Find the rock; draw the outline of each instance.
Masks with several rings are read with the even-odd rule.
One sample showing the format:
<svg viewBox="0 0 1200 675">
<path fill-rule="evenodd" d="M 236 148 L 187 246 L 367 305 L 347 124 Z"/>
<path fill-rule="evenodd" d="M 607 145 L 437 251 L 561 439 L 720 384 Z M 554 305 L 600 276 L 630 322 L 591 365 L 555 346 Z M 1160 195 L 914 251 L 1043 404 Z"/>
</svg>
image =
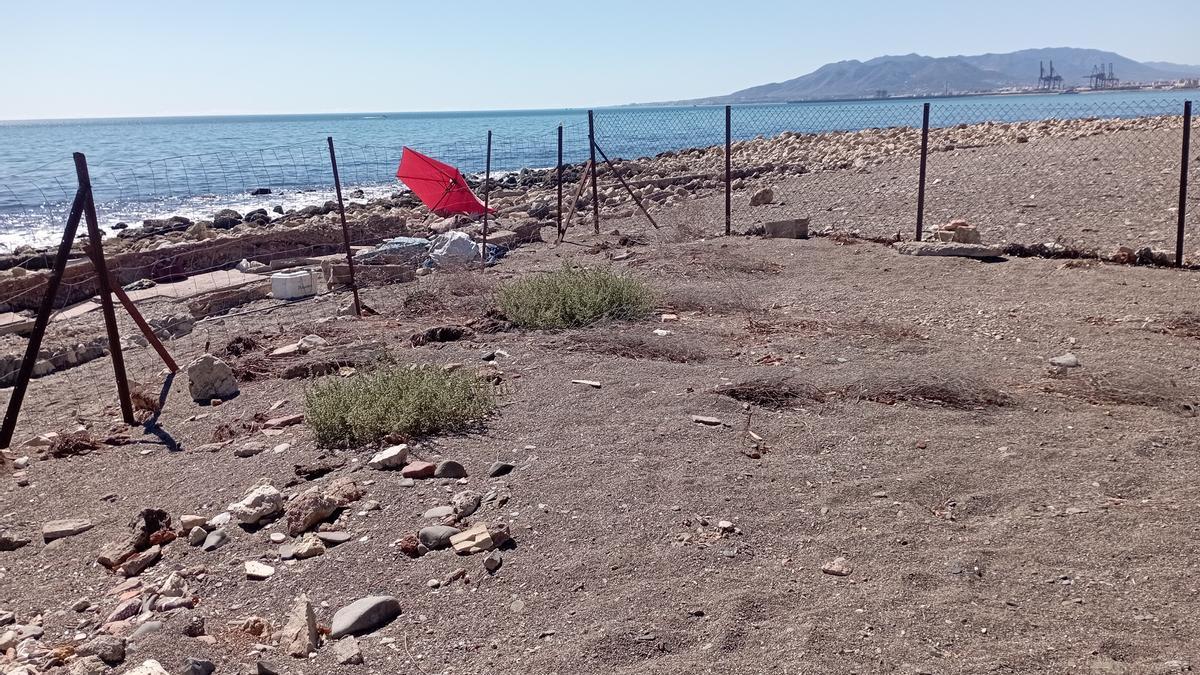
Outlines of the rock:
<svg viewBox="0 0 1200 675">
<path fill-rule="evenodd" d="M 202 550 L 208 552 L 214 551 L 230 541 L 227 532 L 223 529 L 217 529 L 207 535 L 201 546 Z"/>
<path fill-rule="evenodd" d="M 137 576 L 154 564 L 157 563 L 161 556 L 161 546 L 155 545 L 149 548 L 145 551 L 139 553 L 129 558 L 118 567 L 118 571 L 126 577 L 132 577 Z"/>
<path fill-rule="evenodd" d="M 283 495 L 271 485 L 267 484 L 254 487 L 241 501 L 233 503 L 228 506 L 228 511 L 242 523 L 255 524 L 274 516 L 283 511 Z"/>
<path fill-rule="evenodd" d="M 691 420 L 696 423 L 707 426 L 721 426 L 724 424 L 722 420 L 718 418 L 705 416 L 692 415 Z"/>
<path fill-rule="evenodd" d="M 87 611 L 93 604 L 86 598 L 81 598 L 72 604 L 71 607 L 72 611 L 81 613 Z"/>
<path fill-rule="evenodd" d="M 234 397 L 240 392 L 231 368 L 225 363 L 211 354 L 204 354 L 188 364 L 186 368 L 189 381 L 189 391 L 193 399 L 198 402 L 208 402 L 214 400 L 226 400 Z"/>
<path fill-rule="evenodd" d="M 398 550 L 404 555 L 410 558 L 415 558 L 420 557 L 422 546 L 417 536 L 408 534 L 398 540 L 396 543 Z"/>
<path fill-rule="evenodd" d="M 315 535 L 328 549 L 348 542 L 354 537 L 349 532 L 331 531 L 329 532 L 316 532 Z"/>
<path fill-rule="evenodd" d="M 408 451 L 408 446 L 404 444 L 393 446 L 377 453 L 368 461 L 368 466 L 373 469 L 381 470 L 392 469 L 399 469 L 403 467 L 407 459 Z"/>
<path fill-rule="evenodd" d="M 467 477 L 467 472 L 460 462 L 452 460 L 445 460 L 437 464 L 435 468 L 434 477 L 455 479 Z"/>
<path fill-rule="evenodd" d="M 386 624 L 401 614 L 401 607 L 397 598 L 390 596 L 369 596 L 358 600 L 338 610 L 333 616 L 329 637 L 335 640 L 351 635 L 359 635 L 370 632 Z"/>
<path fill-rule="evenodd" d="M 303 414 L 293 414 L 291 415 L 269 419 L 261 425 L 263 429 L 280 429 L 296 425 L 303 423 L 305 418 Z"/>
<path fill-rule="evenodd" d="M 267 445 L 263 443 L 255 441 L 251 441 L 240 446 L 234 450 L 234 456 L 241 458 L 251 458 L 267 450 Z"/>
<path fill-rule="evenodd" d="M 422 528 L 418 533 L 418 538 L 421 544 L 432 550 L 440 550 L 449 547 L 452 537 L 458 535 L 460 531 L 452 526 L 440 525 L 435 525 Z"/>
<path fill-rule="evenodd" d="M 189 540 L 189 545 L 194 547 L 203 545 L 210 534 L 202 527 L 193 527 L 189 532 L 188 538 Z"/>
<path fill-rule="evenodd" d="M 154 545 L 168 544 L 176 538 L 172 527 L 170 514 L 161 509 L 147 508 L 137 513 L 129 524 L 130 534 L 124 539 L 109 543 L 103 549 L 97 560 L 102 565 L 112 570 Z"/>
<path fill-rule="evenodd" d="M 325 492 L 326 496 L 332 499 L 337 503 L 338 507 L 344 507 L 363 498 L 363 492 L 359 487 L 352 479 L 345 477 L 339 477 L 331 482 Z"/>
<path fill-rule="evenodd" d="M 491 464 L 488 469 L 488 473 L 489 477 L 498 477 L 506 475 L 515 469 L 515 464 L 502 461 L 496 461 Z"/>
<path fill-rule="evenodd" d="M 493 549 L 484 560 L 483 564 L 486 570 L 490 573 L 494 573 L 503 565 L 503 559 L 501 553 Z"/>
<path fill-rule="evenodd" d="M 334 498 L 319 493 L 315 490 L 310 490 L 303 493 L 287 505 L 286 509 L 288 534 L 293 537 L 299 536 L 331 516 L 338 509 L 338 502 Z"/>
<path fill-rule="evenodd" d="M 316 535 L 310 533 L 306 535 L 298 541 L 292 547 L 292 554 L 294 558 L 302 560 L 323 555 L 326 551 L 324 544 Z"/>
<path fill-rule="evenodd" d="M 436 470 L 437 466 L 429 462 L 419 461 L 413 461 L 402 468 L 401 473 L 402 477 L 417 479 L 424 479 L 433 477 Z"/>
<path fill-rule="evenodd" d="M 181 675 L 213 675 L 216 669 L 215 665 L 210 661 L 202 659 L 190 658 L 185 663 Z"/>
<path fill-rule="evenodd" d="M 763 225 L 765 238 L 808 239 L 809 222 L 809 218 L 799 218 L 768 222 Z"/>
<path fill-rule="evenodd" d="M 774 191 L 770 188 L 763 188 L 756 191 L 751 197 L 750 202 L 750 206 L 761 206 L 770 204 L 774 202 L 775 198 Z"/>
<path fill-rule="evenodd" d="M 249 195 L 254 196 L 261 196 L 273 194 L 271 188 L 263 188 L 259 187 L 249 191 Z"/>
<path fill-rule="evenodd" d="M 108 616 L 105 620 L 105 623 L 110 623 L 127 619 L 134 617 L 140 612 L 142 605 L 142 599 L 139 597 L 134 597 L 123 602 L 116 607 Z"/>
<path fill-rule="evenodd" d="M 0 530 L 0 551 L 14 551 L 27 545 L 32 541 L 29 537 L 17 532 L 10 530 Z"/>
<path fill-rule="evenodd" d="M 353 636 L 348 636 L 334 642 L 334 657 L 339 665 L 358 665 L 363 663 L 363 658 L 361 650 L 357 641 Z"/>
<path fill-rule="evenodd" d="M 189 532 L 196 527 L 202 527 L 206 524 L 207 520 L 204 516 L 194 515 L 184 515 L 179 518 L 181 532 Z"/>
<path fill-rule="evenodd" d="M 454 514 L 454 507 L 447 505 L 430 508 L 423 513 L 422 517 L 426 519 L 439 520 Z"/>
<path fill-rule="evenodd" d="M 451 499 L 452 511 L 456 518 L 460 520 L 467 518 L 477 511 L 481 503 L 481 497 L 477 493 L 468 490 L 455 494 Z"/>
<path fill-rule="evenodd" d="M 1050 366 L 1061 368 L 1075 368 L 1080 366 L 1081 364 L 1077 356 L 1072 353 L 1066 353 L 1066 354 L 1049 359 Z"/>
<path fill-rule="evenodd" d="M 853 572 L 853 568 L 845 557 L 839 557 L 831 561 L 826 563 L 821 567 L 821 571 L 826 574 L 836 576 L 848 576 Z"/>
<path fill-rule="evenodd" d="M 246 577 L 251 580 L 264 580 L 268 579 L 274 575 L 275 571 L 273 567 L 257 561 L 245 561 L 244 566 Z"/>
<path fill-rule="evenodd" d="M 129 642 L 133 642 L 142 637 L 149 635 L 162 629 L 163 625 L 163 621 L 151 620 L 143 623 L 129 636 Z"/>
<path fill-rule="evenodd" d="M 209 519 L 205 524 L 205 528 L 211 531 L 229 525 L 232 521 L 232 516 L 227 510 Z"/>
<path fill-rule="evenodd" d="M 205 635 L 206 629 L 204 617 L 200 616 L 191 616 L 182 631 L 185 636 L 194 638 Z"/>
<path fill-rule="evenodd" d="M 289 616 L 280 638 L 280 646 L 289 655 L 296 658 L 306 658 L 317 649 L 319 636 L 318 628 L 315 613 L 312 605 L 307 596 L 301 595 Z"/>
<path fill-rule="evenodd" d="M 977 244 L 942 242 L 909 241 L 893 244 L 897 251 L 901 254 L 919 256 L 943 256 L 981 258 L 994 258 L 1001 257 L 1003 252 L 1000 247 Z"/>
<path fill-rule="evenodd" d="M 95 656 L 110 666 L 114 666 L 124 661 L 126 656 L 126 641 L 120 637 L 108 635 L 99 635 L 76 649 L 75 653 L 82 657 Z"/>
<path fill-rule="evenodd" d="M 123 675 L 171 675 L 161 665 L 158 661 L 152 659 L 144 661 L 139 667 L 126 671 Z"/>
<path fill-rule="evenodd" d="M 93 523 L 84 519 L 66 519 L 52 521 L 45 523 L 42 528 L 42 534 L 44 542 L 47 543 L 59 539 L 74 536 L 87 531 L 93 528 Z"/>
<path fill-rule="evenodd" d="M 111 671 L 108 665 L 97 656 L 83 656 L 72 662 L 68 668 L 67 675 L 105 675 Z"/>
<path fill-rule="evenodd" d="M 222 209 L 213 215 L 212 220 L 212 227 L 219 229 L 229 229 L 241 223 L 242 217 L 240 213 L 231 209 Z"/>
<path fill-rule="evenodd" d="M 284 543 L 287 539 L 287 535 L 280 532 L 270 533 L 269 538 L 272 543 L 279 544 Z"/>
<path fill-rule="evenodd" d="M 302 353 L 306 353 L 311 350 L 326 346 L 328 346 L 328 341 L 319 336 L 310 334 L 300 339 L 297 344 L 298 347 Z"/>
<path fill-rule="evenodd" d="M 451 537 L 450 544 L 459 555 L 468 555 L 491 550 L 504 543 L 509 537 L 507 527 L 501 523 L 490 525 L 480 522 L 470 528 Z"/>
</svg>

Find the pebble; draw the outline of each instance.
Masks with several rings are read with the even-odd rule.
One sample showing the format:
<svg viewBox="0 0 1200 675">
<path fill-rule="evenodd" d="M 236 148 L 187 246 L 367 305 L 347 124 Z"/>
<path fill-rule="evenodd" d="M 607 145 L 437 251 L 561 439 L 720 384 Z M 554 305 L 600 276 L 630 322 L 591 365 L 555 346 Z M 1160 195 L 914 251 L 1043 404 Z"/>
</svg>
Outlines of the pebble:
<svg viewBox="0 0 1200 675">
<path fill-rule="evenodd" d="M 224 529 L 216 529 L 207 535 L 201 547 L 205 551 L 214 551 L 229 542 L 229 537 L 227 533 Z"/>
<path fill-rule="evenodd" d="M 491 464 L 488 469 L 488 477 L 498 477 L 503 476 L 511 472 L 516 468 L 514 464 L 502 461 L 496 461 Z"/>
<path fill-rule="evenodd" d="M 1061 368 L 1075 368 L 1081 365 L 1077 356 L 1072 353 L 1067 353 L 1063 355 L 1049 359 L 1050 365 Z"/>
<path fill-rule="evenodd" d="M 483 564 L 486 570 L 490 573 L 496 572 L 503 564 L 503 558 L 500 552 L 494 550 L 488 554 L 484 559 Z"/>
<path fill-rule="evenodd" d="M 188 538 L 190 546 L 199 546 L 205 543 L 205 542 L 210 534 L 202 527 L 192 527 L 189 532 Z"/>
<path fill-rule="evenodd" d="M 454 514 L 454 507 L 447 505 L 434 507 L 424 512 L 422 518 L 439 520 L 446 517 Z"/>
<path fill-rule="evenodd" d="M 274 532 L 269 535 L 269 540 L 273 543 L 280 544 L 287 540 L 287 536 L 281 532 Z"/>
<path fill-rule="evenodd" d="M 836 576 L 849 576 L 853 571 L 853 567 L 845 557 L 839 557 L 821 566 L 821 571 L 826 574 Z"/>
<path fill-rule="evenodd" d="M 348 636 L 334 642 L 333 649 L 335 658 L 340 665 L 358 665 L 364 662 L 363 656 L 357 640 L 353 636 Z"/>
<path fill-rule="evenodd" d="M 461 463 L 453 460 L 445 460 L 437 464 L 433 475 L 437 478 L 442 478 L 455 479 L 467 477 L 467 472 Z"/>
<path fill-rule="evenodd" d="M 273 567 L 257 561 L 246 561 L 244 566 L 246 577 L 251 580 L 264 580 L 268 579 L 274 575 L 275 571 Z"/>
<path fill-rule="evenodd" d="M 441 585 L 441 581 L 438 579 L 429 579 L 426 585 L 431 589 L 438 589 Z"/>
<path fill-rule="evenodd" d="M 722 420 L 718 418 L 698 415 L 692 415 L 691 420 L 696 423 L 707 426 L 720 426 L 724 424 Z"/>
<path fill-rule="evenodd" d="M 315 533 L 317 538 L 328 547 L 334 547 L 349 542 L 354 536 L 348 532 L 336 531 L 320 531 Z"/>
<path fill-rule="evenodd" d="M 401 613 L 400 600 L 391 596 L 368 596 L 355 601 L 335 612 L 332 619 L 329 637 L 336 640 L 349 635 L 358 635 L 372 631 L 388 623 Z"/>
</svg>

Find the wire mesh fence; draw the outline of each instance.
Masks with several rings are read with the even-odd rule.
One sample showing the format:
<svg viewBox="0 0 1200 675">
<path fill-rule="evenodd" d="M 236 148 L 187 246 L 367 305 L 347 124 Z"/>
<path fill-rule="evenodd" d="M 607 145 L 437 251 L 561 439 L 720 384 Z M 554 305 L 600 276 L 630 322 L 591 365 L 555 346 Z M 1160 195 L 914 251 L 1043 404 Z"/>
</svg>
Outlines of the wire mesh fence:
<svg viewBox="0 0 1200 675">
<path fill-rule="evenodd" d="M 597 186 L 590 190 L 585 169 L 593 150 L 585 116 L 494 136 L 489 157 L 484 133 L 419 145 L 422 152 L 452 162 L 496 211 L 493 230 L 548 227 L 573 210 L 572 227 L 591 232 L 596 218 L 627 225 L 644 208 L 655 221 L 661 241 L 723 233 L 727 220 L 735 231 L 752 231 L 769 221 L 803 217 L 819 232 L 849 232 L 884 240 L 913 239 L 921 193 L 922 103 L 886 102 L 599 110 L 594 115 Z M 250 150 L 193 153 L 136 162 L 110 160 L 92 168 L 92 184 L 111 275 L 180 365 L 203 352 L 238 349 L 257 313 L 292 302 L 272 295 L 270 275 L 282 270 L 307 271 L 320 293 L 311 301 L 313 317 L 335 316 L 347 302 L 347 258 L 393 236 L 434 233 L 445 225 L 395 179 L 404 143 L 388 137 L 375 144 L 357 139 L 336 143 L 347 227 L 343 230 L 325 138 Z M 1158 250 L 1146 262 L 1168 263 L 1175 244 L 1181 165 L 1182 108 L 1180 101 L 1090 102 L 1075 96 L 1053 101 L 930 103 L 924 196 L 926 232 L 957 218 L 979 226 L 988 243 L 1107 250 L 1119 244 Z M 52 243 L 59 237 L 77 187 L 69 157 L 0 179 L 0 235 L 13 253 L 0 257 L 0 387 L 10 386 L 16 374 L 32 312 L 42 299 L 54 252 L 17 242 Z M 29 392 L 38 406 L 74 411 L 80 419 L 110 419 L 115 400 L 103 326 L 95 299 L 99 281 L 86 258 L 82 239 L 75 243 L 35 373 L 47 381 Z M 170 375 L 161 358 L 128 314 L 118 311 L 130 378 L 138 391 L 155 392 Z M 371 287 L 412 279 L 415 266 L 409 262 L 360 266 L 357 285 Z M 1200 224 L 1200 189 L 1189 193 L 1183 252 L 1200 259 L 1193 229 Z M 1200 177 L 1200 152 L 1194 139 L 1182 170 L 1194 181 Z"/>
</svg>

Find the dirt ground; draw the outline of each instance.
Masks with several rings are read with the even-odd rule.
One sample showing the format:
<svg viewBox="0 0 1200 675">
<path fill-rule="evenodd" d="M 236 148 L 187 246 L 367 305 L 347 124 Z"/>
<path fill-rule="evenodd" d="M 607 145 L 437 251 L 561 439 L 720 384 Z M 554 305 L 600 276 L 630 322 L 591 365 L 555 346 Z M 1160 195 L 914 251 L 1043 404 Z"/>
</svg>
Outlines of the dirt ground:
<svg viewBox="0 0 1200 675">
<path fill-rule="evenodd" d="M 511 492 L 507 505 L 485 505 L 477 519 L 507 521 L 514 540 L 496 574 L 485 573 L 481 558 L 444 551 L 409 560 L 394 545 L 463 484 L 435 478 L 405 488 L 398 473 L 366 469 L 371 451 L 322 451 L 302 425 L 263 438 L 253 417 L 301 412 L 307 379 L 281 379 L 272 365 L 219 408 L 196 406 L 181 375 L 171 389 L 156 434 L 128 431 L 134 443 L 29 465 L 27 487 L 4 478 L 0 526 L 31 535 L 33 544 L 0 555 L 0 607 L 27 623 L 41 616 L 47 646 L 79 644 L 118 603 L 108 592 L 122 580 L 93 562 L 102 545 L 125 534 L 129 518 L 145 507 L 212 517 L 264 480 L 292 495 L 344 475 L 355 479 L 381 511 L 342 510 L 334 526 L 355 538 L 320 557 L 285 563 L 268 537 L 281 523 L 253 532 L 234 528 L 232 543 L 208 554 L 177 540 L 143 577 L 159 581 L 171 570 L 203 565 L 208 574 L 192 581 L 198 607 L 156 616 L 165 626 L 129 644 L 125 669 L 154 657 L 175 674 L 187 656 L 210 658 L 223 674 L 261 659 L 288 673 L 1078 673 L 1170 673 L 1196 668 L 1199 480 L 1197 273 L 1033 258 L 989 262 L 900 256 L 881 244 L 693 236 L 674 226 L 694 222 L 685 205 L 657 234 L 635 219 L 607 222 L 600 237 L 573 230 L 569 244 L 518 248 L 485 275 L 440 273 L 364 293 L 377 318 L 331 320 L 346 294 L 323 298 L 211 321 L 169 345 L 181 361 L 245 335 L 271 349 L 313 332 L 365 364 L 385 350 L 400 362 L 477 364 L 490 353 L 503 373 L 498 413 L 470 433 L 423 440 L 415 454 L 461 461 L 471 490 Z M 680 317 L 556 332 L 509 331 L 412 348 L 407 336 L 432 325 L 466 322 L 486 312 L 494 285 L 571 263 L 614 268 L 646 281 L 657 292 L 659 311 Z M 337 609 L 366 594 L 395 595 L 404 611 L 394 622 L 360 639 L 365 664 L 339 666 L 329 645 L 306 661 L 269 649 L 260 657 L 236 624 L 255 614 L 279 628 L 301 592 L 312 598 L 323 626 Z M 107 359 L 35 381 L 18 436 L 87 424 L 102 438 L 117 421 Z M 87 517 L 95 528 L 43 546 L 42 522 Z M 293 467 L 320 459 L 347 459 L 346 466 L 312 483 L 297 477 Z M 135 380 L 158 382 L 151 351 L 130 354 Z M 260 559 L 278 570 L 268 581 L 247 581 L 242 565 Z M 289 447 L 239 459 L 232 449 L 253 440 Z M 206 617 L 211 646 L 181 634 L 195 615 Z M 507 477 L 487 478 L 487 466 L 498 458 L 518 465 Z M 1047 360 L 1071 352 L 1082 366 L 1056 371 Z M 212 453 L 196 449 L 231 432 L 235 442 Z M 853 569 L 846 577 L 820 571 L 838 557 Z M 741 389 L 749 405 L 721 393 L 729 385 L 761 382 Z M 80 597 L 96 603 L 100 614 L 69 609 Z M 614 229 L 643 238 L 645 245 L 622 245 Z M 468 577 L 430 589 L 461 566 Z M 791 383 L 794 399 L 777 399 L 781 379 Z M 716 417 L 720 427 L 693 422 L 693 415 Z M 694 207 L 712 213 L 719 197 Z"/>
</svg>

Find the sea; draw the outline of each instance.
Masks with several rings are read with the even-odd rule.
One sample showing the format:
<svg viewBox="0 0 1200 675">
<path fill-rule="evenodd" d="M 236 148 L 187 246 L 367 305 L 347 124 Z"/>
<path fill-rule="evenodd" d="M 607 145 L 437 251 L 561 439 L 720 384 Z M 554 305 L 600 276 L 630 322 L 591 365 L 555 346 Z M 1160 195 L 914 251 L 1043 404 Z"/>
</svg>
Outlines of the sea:
<svg viewBox="0 0 1200 675">
<path fill-rule="evenodd" d="M 554 167 L 557 162 L 561 126 L 563 162 L 578 163 L 588 159 L 589 111 L 579 109 L 462 112 L 322 114 L 0 121 L 0 250 L 58 242 L 77 183 L 72 153 L 85 154 L 102 228 L 111 231 L 123 224 L 136 227 L 145 219 L 178 214 L 201 220 L 222 208 L 275 210 L 322 203 L 334 197 L 329 142 L 332 138 L 341 181 L 351 200 L 365 200 L 404 189 L 394 176 L 403 146 L 411 147 L 458 167 L 466 174 L 497 174 Z M 749 105 L 732 107 L 730 130 L 734 141 L 791 131 L 808 133 L 902 126 L 921 127 L 924 102 L 929 102 L 932 128 L 976 122 L 1182 114 L 1184 101 L 1197 98 L 1200 92 L 1159 90 L 1007 95 Z M 724 106 L 630 106 L 595 109 L 594 124 L 597 147 L 613 160 L 721 144 L 726 139 Z"/>
</svg>

